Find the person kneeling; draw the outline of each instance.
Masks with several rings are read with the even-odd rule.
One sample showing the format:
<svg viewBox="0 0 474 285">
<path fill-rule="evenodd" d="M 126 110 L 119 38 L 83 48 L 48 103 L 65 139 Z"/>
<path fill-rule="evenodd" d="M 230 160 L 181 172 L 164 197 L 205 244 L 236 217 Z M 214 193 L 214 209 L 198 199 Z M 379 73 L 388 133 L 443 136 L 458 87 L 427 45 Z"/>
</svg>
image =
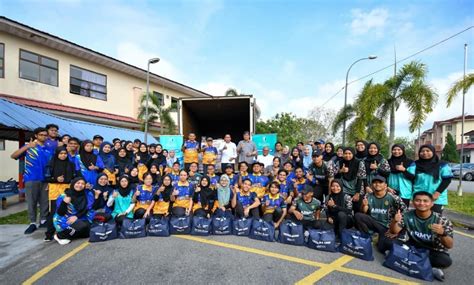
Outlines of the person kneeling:
<svg viewBox="0 0 474 285">
<path fill-rule="evenodd" d="M 284 198 L 280 194 L 280 187 L 279 183 L 274 181 L 270 183 L 270 187 L 269 191 L 270 193 L 265 195 L 262 200 L 263 219 L 268 222 L 274 222 L 274 227 L 278 228 L 281 223 L 286 216 L 287 208 Z"/>
<path fill-rule="evenodd" d="M 242 181 L 242 186 L 240 190 L 237 185 L 234 186 L 233 191 L 233 195 L 231 204 L 236 216 L 240 219 L 241 218 L 245 218 L 252 217 L 258 219 L 260 217 L 258 208 L 260 204 L 260 200 L 258 198 L 256 193 L 250 191 L 252 184 L 251 180 L 247 178 Z"/>
<path fill-rule="evenodd" d="M 434 204 L 433 196 L 428 192 L 421 191 L 414 193 L 413 202 L 415 209 L 407 212 L 403 216 L 400 212 L 396 214 L 390 225 L 390 232 L 394 234 L 398 234 L 402 232 L 406 232 L 408 236 L 408 244 L 420 248 L 424 248 L 429 250 L 429 257 L 433 270 L 434 277 L 441 281 L 444 280 L 444 272 L 440 269 L 451 266 L 452 260 L 448 253 L 448 249 L 453 248 L 453 226 L 450 220 L 436 212 L 432 212 L 432 208 Z"/>
<path fill-rule="evenodd" d="M 292 205 L 289 210 L 290 216 L 294 223 L 302 224 L 305 230 L 314 229 L 318 229 L 325 228 L 326 225 L 320 220 L 321 204 L 319 200 L 313 198 L 313 189 L 310 185 L 306 185 L 301 192 L 301 197 L 296 198 L 292 203 Z"/>
</svg>

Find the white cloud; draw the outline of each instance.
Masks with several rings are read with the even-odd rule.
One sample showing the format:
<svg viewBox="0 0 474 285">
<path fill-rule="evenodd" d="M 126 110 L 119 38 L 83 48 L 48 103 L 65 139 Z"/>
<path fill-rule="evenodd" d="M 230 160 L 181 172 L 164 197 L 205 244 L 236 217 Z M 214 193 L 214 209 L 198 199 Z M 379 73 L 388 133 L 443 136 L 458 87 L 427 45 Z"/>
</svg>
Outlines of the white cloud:
<svg viewBox="0 0 474 285">
<path fill-rule="evenodd" d="M 366 34 L 370 32 L 374 32 L 378 36 L 382 36 L 389 17 L 389 13 L 388 10 L 381 8 L 375 8 L 370 11 L 366 12 L 359 9 L 355 9 L 351 10 L 352 18 L 351 26 L 351 30 L 353 35 L 362 35 Z"/>
</svg>

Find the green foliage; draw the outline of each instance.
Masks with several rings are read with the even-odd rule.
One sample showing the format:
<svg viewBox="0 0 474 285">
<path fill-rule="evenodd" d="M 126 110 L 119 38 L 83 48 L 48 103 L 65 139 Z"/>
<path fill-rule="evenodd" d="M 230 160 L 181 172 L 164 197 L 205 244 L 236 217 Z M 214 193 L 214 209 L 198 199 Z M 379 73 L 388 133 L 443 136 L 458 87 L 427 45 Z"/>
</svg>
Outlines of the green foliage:
<svg viewBox="0 0 474 285">
<path fill-rule="evenodd" d="M 29 220 L 28 215 L 26 210 L 21 212 L 20 212 L 3 217 L 0 218 L 0 224 L 29 224 Z"/>
<path fill-rule="evenodd" d="M 414 160 L 415 158 L 416 144 L 415 146 L 414 140 L 407 137 L 398 137 L 394 139 L 394 144 L 403 144 L 405 147 L 405 153 L 407 157 Z M 390 153 L 389 156 L 387 157 L 390 157 Z"/>
<path fill-rule="evenodd" d="M 448 199 L 449 203 L 446 207 L 451 210 L 461 213 L 467 214 L 473 216 L 474 216 L 474 194 L 472 193 L 468 193 L 464 192 L 462 196 L 458 196 L 456 192 L 454 191 L 448 191 Z M 451 189 L 449 190 L 453 190 L 455 189 Z"/>
<path fill-rule="evenodd" d="M 177 127 L 172 117 L 171 116 L 171 112 L 177 111 L 177 107 L 175 103 L 166 108 L 161 105 L 161 98 L 153 93 L 149 93 L 148 119 L 148 123 L 150 124 L 154 122 L 160 122 L 161 128 L 160 134 L 177 134 Z M 147 97 L 145 92 L 141 97 L 138 118 L 142 123 L 142 130 L 146 129 L 145 128 L 146 116 L 146 110 L 145 106 Z"/>
<path fill-rule="evenodd" d="M 453 101 L 459 93 L 461 93 L 464 89 L 466 93 L 467 93 L 470 88 L 474 85 L 474 73 L 469 73 L 471 74 L 467 74 L 465 78 L 461 78 L 461 79 L 455 82 L 448 92 L 446 100 L 447 104 L 447 108 L 448 106 L 449 108 Z"/>
<path fill-rule="evenodd" d="M 446 143 L 442 153 L 441 159 L 447 162 L 459 162 L 460 158 L 456 148 L 456 144 L 453 137 L 449 132 L 446 137 Z"/>
</svg>

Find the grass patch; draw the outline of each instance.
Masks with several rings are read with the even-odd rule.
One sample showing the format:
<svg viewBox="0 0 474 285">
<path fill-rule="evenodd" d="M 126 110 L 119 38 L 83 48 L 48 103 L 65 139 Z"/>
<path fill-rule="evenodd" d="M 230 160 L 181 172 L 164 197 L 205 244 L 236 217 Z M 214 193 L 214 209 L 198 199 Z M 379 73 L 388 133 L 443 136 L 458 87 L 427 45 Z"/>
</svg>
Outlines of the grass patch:
<svg viewBox="0 0 474 285">
<path fill-rule="evenodd" d="M 30 224 L 28 216 L 26 209 L 25 211 L 20 212 L 3 217 L 0 218 L 0 224 Z"/>
<path fill-rule="evenodd" d="M 445 207 L 453 211 L 474 216 L 474 193 L 463 193 L 463 196 L 459 197 L 455 191 L 448 191 L 448 205 Z"/>
</svg>

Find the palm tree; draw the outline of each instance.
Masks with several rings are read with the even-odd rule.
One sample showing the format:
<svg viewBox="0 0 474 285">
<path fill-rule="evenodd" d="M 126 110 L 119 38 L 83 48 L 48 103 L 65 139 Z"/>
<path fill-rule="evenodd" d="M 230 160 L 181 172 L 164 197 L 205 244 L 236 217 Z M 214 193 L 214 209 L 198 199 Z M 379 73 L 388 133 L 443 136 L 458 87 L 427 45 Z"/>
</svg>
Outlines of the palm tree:
<svg viewBox="0 0 474 285">
<path fill-rule="evenodd" d="M 458 94 L 462 91 L 466 92 L 467 93 L 470 88 L 474 85 L 474 73 L 470 73 L 465 76 L 465 78 L 460 79 L 454 83 L 452 87 L 450 89 L 447 94 L 447 98 L 446 103 L 447 101 L 447 107 L 451 107 L 450 106 Z"/>
<path fill-rule="evenodd" d="M 148 125 L 159 120 L 161 127 L 160 134 L 176 134 L 177 127 L 170 113 L 176 111 L 177 111 L 177 105 L 173 104 L 166 108 L 162 105 L 162 101 L 158 94 L 153 93 L 149 93 L 148 118 Z M 142 130 L 144 130 L 146 119 L 146 114 L 145 106 L 147 97 L 145 92 L 141 97 L 138 118 L 142 123 Z"/>
<path fill-rule="evenodd" d="M 395 115 L 401 103 L 405 103 L 409 110 L 410 114 L 409 132 L 413 132 L 422 126 L 428 114 L 432 112 L 437 100 L 437 95 L 431 87 L 424 81 L 427 74 L 427 65 L 416 61 L 412 61 L 401 68 L 394 76 L 387 80 L 384 84 L 388 89 L 375 95 L 380 97 L 381 104 L 377 111 L 377 117 L 385 121 L 389 117 L 389 147 L 393 144 L 395 136 Z"/>
<path fill-rule="evenodd" d="M 244 94 L 239 94 L 237 90 L 234 88 L 228 88 L 226 91 L 224 96 L 233 96 L 246 95 Z"/>
</svg>

